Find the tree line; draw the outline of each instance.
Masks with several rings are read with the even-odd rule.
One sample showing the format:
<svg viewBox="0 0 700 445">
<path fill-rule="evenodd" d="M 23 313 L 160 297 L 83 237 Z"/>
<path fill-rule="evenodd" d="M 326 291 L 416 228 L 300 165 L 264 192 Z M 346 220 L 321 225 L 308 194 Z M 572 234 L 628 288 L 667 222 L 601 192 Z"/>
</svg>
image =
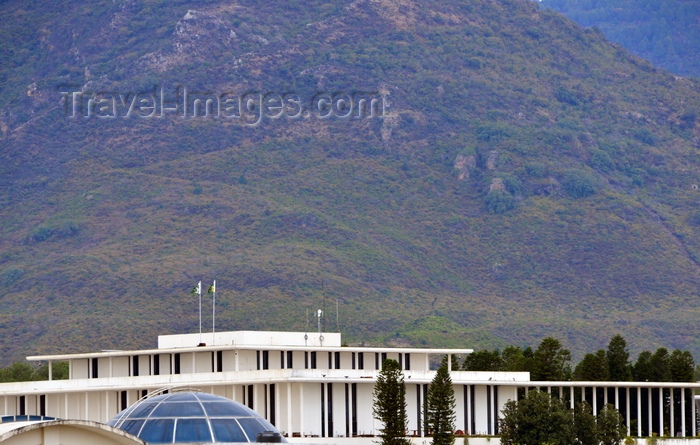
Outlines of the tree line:
<svg viewBox="0 0 700 445">
<path fill-rule="evenodd" d="M 529 372 L 532 381 L 638 381 L 683 382 L 695 381 L 695 369 L 694 358 L 690 352 L 677 349 L 670 352 L 665 348 L 659 348 L 654 352 L 645 351 L 639 354 L 637 361 L 632 364 L 626 342 L 622 336 L 617 334 L 610 340 L 607 349 L 601 349 L 594 353 L 588 353 L 573 369 L 571 354 L 558 339 L 551 337 L 544 338 L 536 349 L 509 346 L 501 350 L 480 350 L 468 355 L 460 366 L 457 361 L 453 362 L 453 369 L 460 369 L 468 371 L 490 371 Z"/>
<path fill-rule="evenodd" d="M 48 363 L 37 366 L 33 366 L 25 362 L 16 362 L 4 368 L 0 368 L 0 383 L 14 382 L 33 381 L 48 380 L 49 376 L 49 367 Z M 56 362 L 52 364 L 52 379 L 57 380 L 64 380 L 69 378 L 69 371 L 68 362 Z"/>
</svg>

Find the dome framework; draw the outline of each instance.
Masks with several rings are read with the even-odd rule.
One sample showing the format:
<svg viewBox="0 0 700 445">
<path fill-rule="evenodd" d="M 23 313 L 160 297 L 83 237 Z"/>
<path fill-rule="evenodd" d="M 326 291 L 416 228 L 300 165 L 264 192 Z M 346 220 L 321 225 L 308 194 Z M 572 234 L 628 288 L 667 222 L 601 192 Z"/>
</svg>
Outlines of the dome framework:
<svg viewBox="0 0 700 445">
<path fill-rule="evenodd" d="M 250 408 L 221 396 L 197 392 L 176 392 L 143 399 L 115 416 L 108 425 L 117 427 L 151 444 L 218 443 L 273 442 L 285 441 L 274 426 Z"/>
</svg>

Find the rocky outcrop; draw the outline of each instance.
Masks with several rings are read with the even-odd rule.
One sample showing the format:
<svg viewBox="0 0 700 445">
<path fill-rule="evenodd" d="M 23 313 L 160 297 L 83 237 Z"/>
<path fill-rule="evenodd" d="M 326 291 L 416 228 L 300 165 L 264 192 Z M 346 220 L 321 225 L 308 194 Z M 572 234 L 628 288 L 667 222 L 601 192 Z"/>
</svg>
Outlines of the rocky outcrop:
<svg viewBox="0 0 700 445">
<path fill-rule="evenodd" d="M 465 155 L 459 154 L 455 159 L 454 163 L 454 167 L 458 172 L 458 179 L 461 180 L 469 179 L 471 175 L 471 171 L 476 167 L 476 155 Z"/>
</svg>

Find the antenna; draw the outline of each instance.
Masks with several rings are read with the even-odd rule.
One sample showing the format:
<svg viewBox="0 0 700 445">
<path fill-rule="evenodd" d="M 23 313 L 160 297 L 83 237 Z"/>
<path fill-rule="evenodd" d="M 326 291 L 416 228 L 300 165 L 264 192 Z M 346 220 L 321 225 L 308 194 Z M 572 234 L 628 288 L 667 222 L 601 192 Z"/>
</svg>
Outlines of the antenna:
<svg viewBox="0 0 700 445">
<path fill-rule="evenodd" d="M 308 307 L 306 310 L 306 316 L 305 321 L 306 319 L 305 329 L 305 333 L 304 338 L 305 342 L 305 346 L 307 346 L 308 336 L 309 320 Z"/>
<path fill-rule="evenodd" d="M 322 334 L 322 322 L 323 312 L 320 308 L 317 312 L 318 322 L 319 341 L 320 341 L 322 345 L 324 338 Z"/>
<path fill-rule="evenodd" d="M 322 280 L 322 289 L 323 301 L 323 305 L 322 309 L 324 314 L 326 311 L 326 301 L 325 284 L 325 280 Z M 323 330 L 325 330 L 325 318 L 323 321 Z"/>
</svg>

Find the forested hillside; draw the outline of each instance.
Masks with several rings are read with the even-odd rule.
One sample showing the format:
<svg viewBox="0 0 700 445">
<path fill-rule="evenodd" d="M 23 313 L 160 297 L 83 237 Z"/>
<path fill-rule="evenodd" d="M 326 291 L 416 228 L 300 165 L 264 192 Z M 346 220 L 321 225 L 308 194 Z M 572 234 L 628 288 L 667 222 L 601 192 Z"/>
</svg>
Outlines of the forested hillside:
<svg viewBox="0 0 700 445">
<path fill-rule="evenodd" d="M 612 41 L 620 44 L 635 54 L 650 61 L 655 65 L 669 70 L 678 75 L 700 77 L 700 3 L 693 0 L 638 0 L 634 1 L 618 0 L 542 0 L 541 4 L 564 14 L 583 26 L 598 28 Z"/>
<path fill-rule="evenodd" d="M 600 32 L 583 27 L 530 1 L 290 0 L 281 4 L 252 0 L 229 1 L 97 0 L 92 2 L 8 0 L 2 4 L 0 84 L 0 323 L 2 362 L 8 364 L 29 354 L 154 346 L 158 334 L 198 330 L 197 298 L 189 292 L 201 279 L 205 288 L 217 279 L 217 329 L 314 329 L 316 309 L 325 309 L 324 329 L 344 331 L 346 341 L 485 348 L 534 344 L 544 337 L 555 336 L 575 355 L 600 348 L 619 331 L 637 350 L 688 349 L 697 356 L 700 312 L 699 97 L 697 81 L 677 78 L 607 41 Z M 205 331 L 211 328 L 211 299 L 204 298 Z"/>
</svg>

